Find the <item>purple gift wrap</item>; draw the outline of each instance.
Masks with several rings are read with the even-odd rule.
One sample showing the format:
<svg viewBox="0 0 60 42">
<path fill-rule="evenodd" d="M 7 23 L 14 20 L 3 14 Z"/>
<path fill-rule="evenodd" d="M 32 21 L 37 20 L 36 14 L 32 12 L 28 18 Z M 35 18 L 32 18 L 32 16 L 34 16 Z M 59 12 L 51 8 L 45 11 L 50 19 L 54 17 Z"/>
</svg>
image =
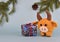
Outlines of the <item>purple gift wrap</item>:
<svg viewBox="0 0 60 42">
<path fill-rule="evenodd" d="M 22 35 L 27 36 L 37 36 L 37 26 L 32 24 L 33 23 L 28 23 L 30 24 L 25 24 L 21 25 L 22 33 Z"/>
</svg>

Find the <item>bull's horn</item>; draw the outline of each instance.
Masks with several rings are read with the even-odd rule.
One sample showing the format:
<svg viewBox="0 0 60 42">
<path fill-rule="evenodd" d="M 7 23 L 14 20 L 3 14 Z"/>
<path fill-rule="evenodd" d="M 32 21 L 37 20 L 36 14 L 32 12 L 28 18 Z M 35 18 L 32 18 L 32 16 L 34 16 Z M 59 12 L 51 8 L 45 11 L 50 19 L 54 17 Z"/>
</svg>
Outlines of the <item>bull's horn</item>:
<svg viewBox="0 0 60 42">
<path fill-rule="evenodd" d="M 39 15 L 39 11 L 37 14 L 37 18 L 39 21 L 43 18 Z"/>
<path fill-rule="evenodd" d="M 47 10 L 46 9 L 47 19 L 50 20 L 51 20 L 51 15 L 49 11 Z"/>
</svg>

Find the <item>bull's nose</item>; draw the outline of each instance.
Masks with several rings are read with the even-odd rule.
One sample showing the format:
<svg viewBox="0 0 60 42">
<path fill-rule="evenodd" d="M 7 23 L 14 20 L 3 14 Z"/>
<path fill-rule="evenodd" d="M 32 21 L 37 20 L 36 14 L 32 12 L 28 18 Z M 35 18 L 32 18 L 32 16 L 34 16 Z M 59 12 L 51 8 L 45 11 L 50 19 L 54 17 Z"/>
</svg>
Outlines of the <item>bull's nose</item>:
<svg viewBox="0 0 60 42">
<path fill-rule="evenodd" d="M 44 30 L 46 30 L 45 27 Z"/>
<path fill-rule="evenodd" d="M 43 32 L 47 32 L 48 31 L 47 27 L 42 28 L 44 27 L 40 27 L 40 31 Z"/>
</svg>

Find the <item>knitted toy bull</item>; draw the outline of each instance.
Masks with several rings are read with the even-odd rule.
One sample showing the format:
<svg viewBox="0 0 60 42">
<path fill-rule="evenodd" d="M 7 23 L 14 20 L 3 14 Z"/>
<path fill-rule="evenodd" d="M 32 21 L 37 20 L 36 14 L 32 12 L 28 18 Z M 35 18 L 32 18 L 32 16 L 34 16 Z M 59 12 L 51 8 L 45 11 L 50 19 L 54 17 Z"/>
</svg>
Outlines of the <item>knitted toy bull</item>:
<svg viewBox="0 0 60 42">
<path fill-rule="evenodd" d="M 49 11 L 46 10 L 47 18 L 43 18 L 42 20 L 42 17 L 38 14 L 40 13 L 37 13 L 37 17 L 38 21 L 37 22 L 33 22 L 33 24 L 37 24 L 38 26 L 38 28 L 40 31 L 41 36 L 45 36 L 50 37 L 52 36 L 52 33 L 55 27 L 57 27 L 57 23 L 51 20 L 51 13 L 50 15 Z"/>
</svg>

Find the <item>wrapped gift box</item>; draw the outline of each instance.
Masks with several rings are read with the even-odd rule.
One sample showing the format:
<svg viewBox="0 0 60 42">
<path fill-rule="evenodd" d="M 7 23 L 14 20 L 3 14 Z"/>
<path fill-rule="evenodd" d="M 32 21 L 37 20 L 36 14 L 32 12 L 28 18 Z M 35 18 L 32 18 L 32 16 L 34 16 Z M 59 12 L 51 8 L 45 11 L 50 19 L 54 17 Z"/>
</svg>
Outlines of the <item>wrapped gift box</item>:
<svg viewBox="0 0 60 42">
<path fill-rule="evenodd" d="M 22 35 L 27 36 L 37 36 L 37 26 L 32 24 L 33 23 L 28 23 L 30 24 L 25 24 L 21 25 L 22 33 Z"/>
</svg>

